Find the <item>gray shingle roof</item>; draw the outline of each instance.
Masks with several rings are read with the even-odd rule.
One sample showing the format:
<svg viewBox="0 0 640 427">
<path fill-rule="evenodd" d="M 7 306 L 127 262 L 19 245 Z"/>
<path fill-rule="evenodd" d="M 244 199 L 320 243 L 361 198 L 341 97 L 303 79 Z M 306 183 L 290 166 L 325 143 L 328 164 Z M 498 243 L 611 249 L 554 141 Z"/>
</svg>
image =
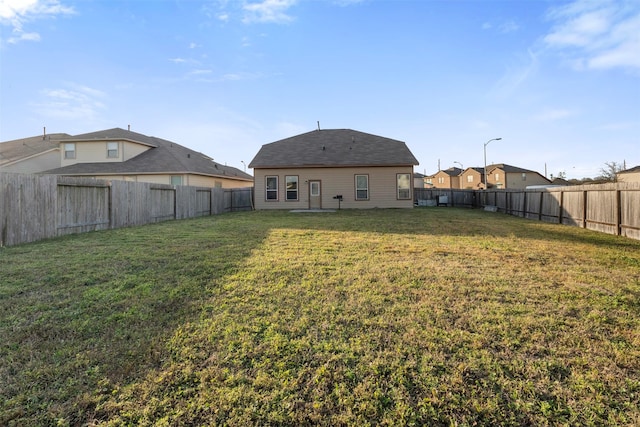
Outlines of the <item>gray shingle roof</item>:
<svg viewBox="0 0 640 427">
<path fill-rule="evenodd" d="M 37 136 L 7 141 L 0 143 L 0 165 L 9 163 L 52 150 L 57 150 L 59 141 L 63 139 L 71 137 L 71 135 L 64 133 L 53 133 L 44 135 Z"/>
<path fill-rule="evenodd" d="M 327 129 L 325 130 L 316 130 L 306 133 L 263 145 L 249 165 L 252 168 L 312 167 L 394 166 L 419 164 L 404 142 L 348 129 Z"/>
<path fill-rule="evenodd" d="M 494 169 L 498 168 L 503 170 L 504 172 L 509 173 L 538 173 L 538 172 L 506 164 L 490 164 L 492 165 L 487 165 L 487 172 L 489 173 Z"/>
<path fill-rule="evenodd" d="M 214 162 L 210 157 L 170 141 L 133 132 L 118 128 L 73 136 L 60 142 L 74 142 L 101 140 L 127 140 L 148 145 L 152 148 L 127 161 L 121 162 L 80 163 L 47 171 L 44 173 L 69 175 L 114 174 L 186 173 L 223 177 L 250 181 L 254 180 L 252 176 L 236 168 Z"/>
<path fill-rule="evenodd" d="M 635 173 L 640 172 L 640 165 L 618 172 L 619 174 L 622 173 Z"/>
</svg>

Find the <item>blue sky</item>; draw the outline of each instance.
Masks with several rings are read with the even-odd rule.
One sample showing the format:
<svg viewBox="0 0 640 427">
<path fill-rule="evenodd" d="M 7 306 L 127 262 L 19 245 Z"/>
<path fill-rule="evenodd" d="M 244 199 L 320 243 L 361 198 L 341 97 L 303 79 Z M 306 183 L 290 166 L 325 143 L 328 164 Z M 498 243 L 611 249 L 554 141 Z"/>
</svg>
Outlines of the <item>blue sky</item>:
<svg viewBox="0 0 640 427">
<path fill-rule="evenodd" d="M 0 0 L 0 141 L 38 135 L 44 131 L 77 134 L 118 127 L 168 139 L 213 157 L 216 161 L 244 169 L 263 144 L 316 129 L 318 120 L 321 128 L 349 128 L 405 141 L 420 163 L 416 171 L 429 174 L 454 166 L 482 166 L 485 141 L 502 137 L 486 146 L 488 163 L 505 163 L 555 175 L 563 171 L 570 178 L 596 177 L 606 162 L 626 163 L 629 168 L 640 164 L 640 0 L 541 1 L 319 0 L 108 0 Z"/>
</svg>

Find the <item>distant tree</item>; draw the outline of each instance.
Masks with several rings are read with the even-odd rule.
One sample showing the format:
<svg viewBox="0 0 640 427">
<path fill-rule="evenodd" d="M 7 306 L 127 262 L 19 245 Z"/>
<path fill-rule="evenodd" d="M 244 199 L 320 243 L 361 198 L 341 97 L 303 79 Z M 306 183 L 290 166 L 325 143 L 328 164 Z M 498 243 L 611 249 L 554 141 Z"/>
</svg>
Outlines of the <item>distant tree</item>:
<svg viewBox="0 0 640 427">
<path fill-rule="evenodd" d="M 561 171 L 555 176 L 552 174 L 550 174 L 550 179 L 553 180 L 557 178 L 566 180 L 566 173 L 567 172 Z"/>
<path fill-rule="evenodd" d="M 619 163 L 612 161 L 610 162 L 605 162 L 605 167 L 600 169 L 601 176 L 597 177 L 608 182 L 617 182 L 617 173 L 624 170 L 623 163 Z"/>
</svg>

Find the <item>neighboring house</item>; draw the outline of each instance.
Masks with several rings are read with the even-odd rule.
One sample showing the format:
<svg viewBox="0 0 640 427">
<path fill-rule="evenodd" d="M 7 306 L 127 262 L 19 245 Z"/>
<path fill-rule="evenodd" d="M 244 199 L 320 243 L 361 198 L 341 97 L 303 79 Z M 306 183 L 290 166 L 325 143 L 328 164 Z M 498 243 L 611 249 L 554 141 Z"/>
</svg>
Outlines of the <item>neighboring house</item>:
<svg viewBox="0 0 640 427">
<path fill-rule="evenodd" d="M 562 178 L 557 177 L 552 180 L 551 181 L 551 185 L 556 186 L 569 186 L 573 185 L 572 183 Z"/>
<path fill-rule="evenodd" d="M 550 185 L 551 181 L 537 172 L 505 164 L 495 164 L 487 166 L 487 182 L 488 188 L 505 189 L 524 189 L 529 186 Z"/>
<path fill-rule="evenodd" d="M 71 135 L 64 133 L 45 134 L 45 132 L 42 136 L 38 136 L 8 141 L 0 143 L 0 171 L 5 172 L 30 173 L 37 173 L 54 168 L 60 167 L 61 163 L 58 143 L 61 139 L 70 138 Z"/>
<path fill-rule="evenodd" d="M 640 165 L 632 168 L 621 171 L 617 173 L 617 182 L 640 182 Z"/>
<path fill-rule="evenodd" d="M 44 172 L 50 174 L 145 182 L 178 185 L 226 188 L 249 187 L 253 185 L 253 177 L 239 169 L 214 162 L 212 158 L 170 141 L 118 128 L 95 132 L 62 138 L 58 141 L 60 145 L 58 167 Z"/>
<path fill-rule="evenodd" d="M 484 183 L 484 167 L 468 167 L 461 173 L 459 179 L 460 185 L 459 189 L 470 189 L 477 190 L 485 188 Z"/>
<path fill-rule="evenodd" d="M 425 175 L 424 179 L 425 187 L 426 188 L 434 188 L 433 181 L 434 183 L 434 175 Z"/>
<path fill-rule="evenodd" d="M 432 176 L 432 182 L 433 188 L 439 188 L 456 189 L 460 188 L 460 176 L 462 172 L 462 169 L 456 167 L 452 167 L 447 169 L 438 171 L 437 173 Z"/>
<path fill-rule="evenodd" d="M 255 209 L 296 209 L 345 208 L 413 208 L 413 167 L 419 163 L 404 142 L 348 129 L 328 129 L 313 131 L 263 145 L 249 165 L 254 170 L 255 184 Z M 342 196 L 340 203 L 336 196 Z"/>
<path fill-rule="evenodd" d="M 426 185 L 426 176 L 417 172 L 414 172 L 413 176 L 414 182 L 413 184 L 414 188 L 427 188 Z"/>
</svg>

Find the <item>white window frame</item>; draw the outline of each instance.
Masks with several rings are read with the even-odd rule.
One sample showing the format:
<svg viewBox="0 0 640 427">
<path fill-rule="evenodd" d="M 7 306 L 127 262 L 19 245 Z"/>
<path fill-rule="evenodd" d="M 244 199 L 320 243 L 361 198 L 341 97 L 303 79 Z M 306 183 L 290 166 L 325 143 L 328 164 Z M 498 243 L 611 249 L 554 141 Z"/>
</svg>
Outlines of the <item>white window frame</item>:
<svg viewBox="0 0 640 427">
<path fill-rule="evenodd" d="M 397 200 L 411 200 L 411 173 L 396 173 L 396 190 Z"/>
<path fill-rule="evenodd" d="M 75 159 L 76 157 L 76 144 L 74 143 L 64 143 L 64 158 L 67 159 Z"/>
<path fill-rule="evenodd" d="M 355 183 L 354 181 L 355 189 L 355 200 L 358 201 L 364 201 L 369 200 L 370 195 L 369 192 L 369 175 L 367 174 L 358 174 L 356 175 L 355 176 Z M 359 177 L 363 177 L 365 179 L 366 183 L 366 187 L 358 187 L 358 179 Z M 364 192 L 362 191 L 366 192 L 366 197 L 359 197 L 359 192 Z"/>
<path fill-rule="evenodd" d="M 170 176 L 170 185 L 183 185 L 183 176 L 181 175 L 174 175 Z"/>
<path fill-rule="evenodd" d="M 474 181 L 474 176 L 470 174 L 468 175 L 467 176 L 467 183 L 473 183 Z"/>
<path fill-rule="evenodd" d="M 296 175 L 286 175 L 285 178 L 285 201 L 299 201 L 299 177 Z"/>
<path fill-rule="evenodd" d="M 269 176 L 265 176 L 265 201 L 278 201 L 278 187 L 279 185 L 278 180 L 278 176 L 275 176 L 271 175 Z M 275 181 L 275 188 L 270 188 L 269 185 L 270 181 Z M 270 195 L 274 195 L 275 197 L 270 198 Z"/>
<path fill-rule="evenodd" d="M 119 143 L 117 142 L 107 142 L 107 158 L 118 158 L 119 156 Z"/>
</svg>

